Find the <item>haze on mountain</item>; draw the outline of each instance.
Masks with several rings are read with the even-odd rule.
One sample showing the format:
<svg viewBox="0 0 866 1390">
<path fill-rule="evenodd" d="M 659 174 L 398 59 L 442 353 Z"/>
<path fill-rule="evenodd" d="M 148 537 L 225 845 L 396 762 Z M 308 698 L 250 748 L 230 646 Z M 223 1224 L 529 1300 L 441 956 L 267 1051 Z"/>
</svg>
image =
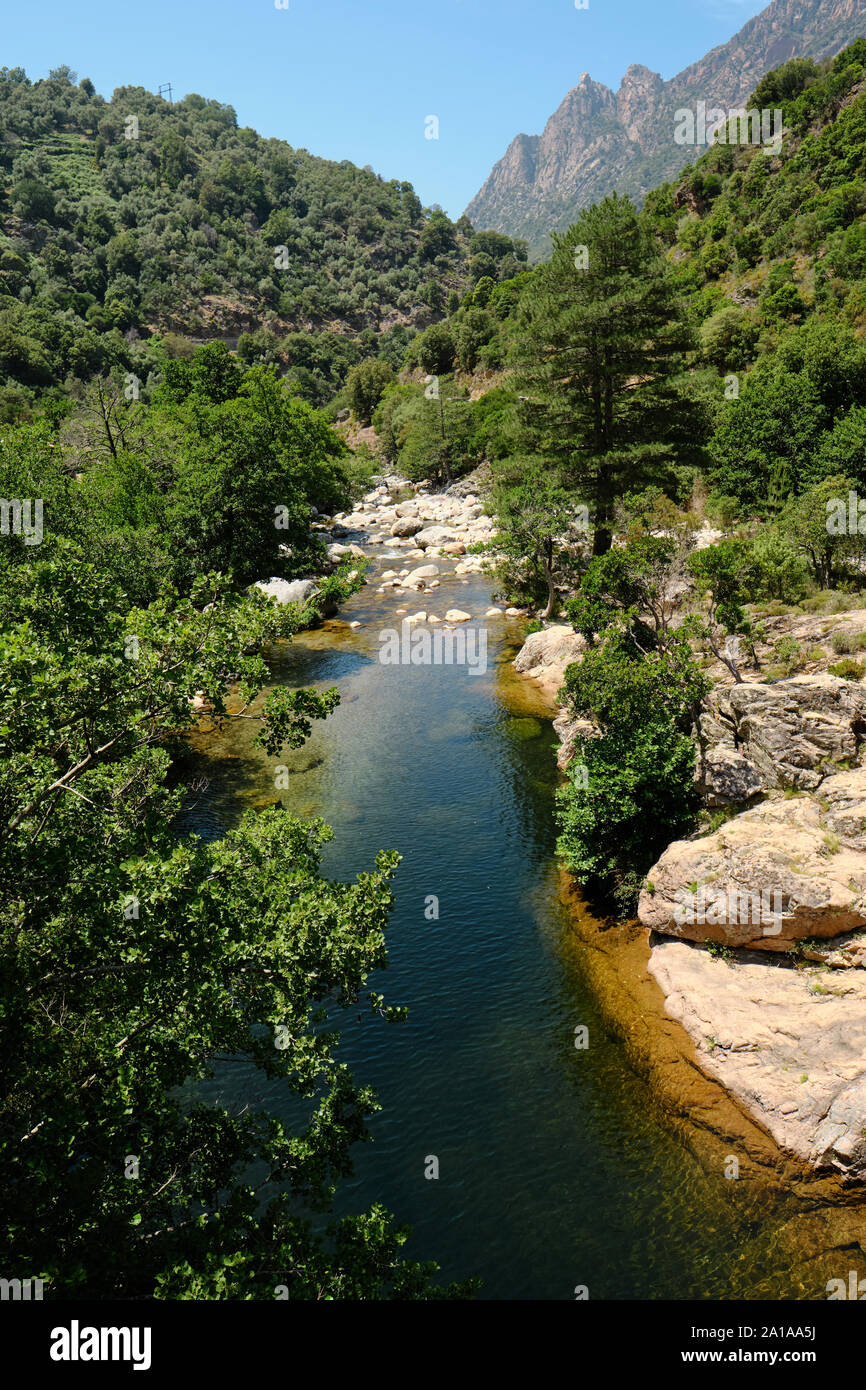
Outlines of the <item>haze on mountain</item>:
<svg viewBox="0 0 866 1390">
<path fill-rule="evenodd" d="M 616 190 L 640 204 L 648 191 L 675 176 L 707 147 L 675 143 L 675 111 L 704 101 L 709 108 L 736 109 L 744 104 L 765 73 L 793 57 L 830 58 L 866 31 L 866 8 L 861 0 L 774 0 L 731 39 L 667 81 L 638 63 L 627 68 L 617 93 L 583 73 L 539 135 L 518 134 L 465 211 L 472 224 L 528 240 L 533 260 L 549 253 L 551 232 L 567 230 L 581 210 Z"/>
</svg>

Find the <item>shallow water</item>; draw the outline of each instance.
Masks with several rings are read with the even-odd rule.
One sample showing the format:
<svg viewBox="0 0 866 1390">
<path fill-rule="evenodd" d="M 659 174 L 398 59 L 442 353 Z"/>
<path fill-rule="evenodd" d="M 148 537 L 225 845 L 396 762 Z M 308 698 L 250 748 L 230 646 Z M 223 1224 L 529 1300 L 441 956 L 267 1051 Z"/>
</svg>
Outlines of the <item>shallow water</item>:
<svg viewBox="0 0 866 1390">
<path fill-rule="evenodd" d="M 343 880 L 370 866 L 379 848 L 400 851 L 388 971 L 370 984 L 410 1010 L 408 1023 L 392 1025 L 350 1012 L 343 1019 L 343 1051 L 358 1079 L 374 1084 L 384 1110 L 370 1122 L 374 1143 L 356 1149 L 356 1174 L 341 1190 L 340 1210 L 360 1210 L 379 1199 L 414 1231 L 406 1253 L 440 1262 L 444 1279 L 481 1275 L 484 1298 L 571 1298 L 585 1284 L 592 1299 L 824 1298 L 824 1265 L 791 1267 L 791 1206 L 756 1220 L 748 1186 L 705 1171 L 684 1145 L 602 1016 L 582 965 L 582 951 L 559 895 L 554 851 L 553 794 L 557 779 L 550 713 L 510 666 L 524 627 L 518 620 L 489 619 L 489 670 L 477 676 L 458 666 L 386 666 L 377 661 L 379 628 L 399 625 L 396 597 L 376 597 L 371 586 L 347 604 L 339 620 L 297 639 L 274 660 L 275 682 L 340 688 L 342 704 L 299 752 L 273 760 L 252 747 L 253 727 L 206 739 L 208 791 L 186 817 L 186 826 L 208 836 L 221 834 L 246 807 L 274 800 L 273 773 L 277 761 L 292 768 L 286 803 L 297 815 L 322 815 L 336 830 L 324 856 L 324 873 Z M 206 1094 L 229 1104 L 285 1105 L 280 1089 L 240 1061 L 224 1067 Z M 443 577 L 441 590 L 402 601 L 410 613 L 424 606 L 441 615 L 455 604 L 479 616 L 491 603 L 485 582 Z M 573 1030 L 589 1027 L 590 1047 L 576 1050 Z M 439 898 L 439 920 L 424 918 L 429 894 Z M 439 1158 L 438 1181 L 423 1176 L 429 1155 Z M 838 1242 L 822 1233 L 813 1255 Z"/>
</svg>

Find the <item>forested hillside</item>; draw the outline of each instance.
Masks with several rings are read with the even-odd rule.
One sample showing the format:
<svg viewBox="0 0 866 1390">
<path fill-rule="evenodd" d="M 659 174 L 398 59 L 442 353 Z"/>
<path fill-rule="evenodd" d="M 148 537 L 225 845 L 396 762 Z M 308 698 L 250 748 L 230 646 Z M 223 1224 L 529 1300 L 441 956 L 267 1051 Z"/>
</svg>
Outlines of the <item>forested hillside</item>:
<svg viewBox="0 0 866 1390">
<path fill-rule="evenodd" d="M 119 88 L 108 102 L 64 67 L 33 83 L 19 67 L 0 72 L 0 419 L 14 419 L 44 397 L 115 366 L 146 378 L 156 359 L 152 334 L 174 355 L 190 351 L 192 341 L 221 337 L 248 363 L 269 362 L 290 375 L 314 404 L 330 400 L 349 368 L 376 348 L 396 366 L 415 331 L 439 317 L 452 296 L 491 269 L 475 247 L 467 219 L 454 224 L 441 211 L 424 209 L 409 183 L 384 179 L 347 161 L 332 163 L 238 125 L 232 107 L 193 94 L 174 104 L 142 88 Z M 508 243 L 510 254 L 497 268 L 502 279 L 514 273 L 526 250 Z"/>
<path fill-rule="evenodd" d="M 866 425 L 863 333 L 866 317 L 866 40 L 858 40 L 823 69 L 807 61 L 794 61 L 767 75 L 753 95 L 751 105 L 783 108 L 785 134 L 777 156 L 746 145 L 723 144 L 710 151 L 679 183 L 664 186 L 648 197 L 644 215 L 665 246 L 699 332 L 698 362 L 724 373 L 744 373 L 740 389 L 730 388 L 710 446 L 713 485 L 747 507 L 773 507 L 829 474 L 846 471 L 866 484 Z"/>
<path fill-rule="evenodd" d="M 786 130 L 778 153 L 747 144 L 718 144 L 680 177 L 649 194 L 639 220 L 668 265 L 671 295 L 689 326 L 681 365 L 688 396 L 703 408 L 703 423 L 692 435 L 697 451 L 688 470 L 655 480 L 684 501 L 697 480 L 731 515 L 752 509 L 771 515 L 788 499 L 829 474 L 847 471 L 866 486 L 866 345 L 866 40 L 859 40 L 828 64 L 796 59 L 767 75 L 750 98 L 750 107 L 782 107 Z M 410 365 L 443 374 L 442 393 L 496 386 L 474 409 L 500 422 L 485 440 L 488 458 L 513 453 L 521 433 L 506 423 L 517 397 L 512 377 L 527 357 L 525 310 L 537 299 L 547 271 L 541 266 L 501 286 L 486 277 L 464 296 L 459 310 L 415 339 L 406 356 Z M 383 446 L 390 460 L 412 469 L 414 451 L 407 429 L 395 432 L 391 420 L 405 421 L 410 386 L 391 388 L 379 409 Z M 586 244 L 589 265 L 593 255 L 592 233 L 581 218 L 582 238 L 572 231 L 558 243 Z M 458 466 L 463 416 L 452 410 L 453 467 Z M 572 267 L 559 293 L 576 294 L 581 283 Z"/>
</svg>

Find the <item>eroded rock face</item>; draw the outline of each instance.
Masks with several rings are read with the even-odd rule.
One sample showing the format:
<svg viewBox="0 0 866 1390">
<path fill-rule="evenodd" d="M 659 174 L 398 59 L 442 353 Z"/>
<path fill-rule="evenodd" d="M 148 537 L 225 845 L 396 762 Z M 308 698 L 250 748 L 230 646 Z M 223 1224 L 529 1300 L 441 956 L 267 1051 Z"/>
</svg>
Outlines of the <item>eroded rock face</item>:
<svg viewBox="0 0 866 1390">
<path fill-rule="evenodd" d="M 859 968 L 818 972 L 750 953 L 730 961 L 714 958 L 707 951 L 684 942 L 663 941 L 653 945 L 648 969 L 664 992 L 666 1012 L 683 1025 L 697 1048 L 699 1065 L 709 1074 L 719 1080 L 766 1129 L 780 1146 L 817 1166 L 834 1168 L 850 1178 L 866 1178 L 866 970 Z"/>
<path fill-rule="evenodd" d="M 573 761 L 577 753 L 577 747 L 579 743 L 597 734 L 598 730 L 590 721 L 572 718 L 567 710 L 562 709 L 553 723 L 553 728 L 560 741 L 560 746 L 557 753 L 557 766 L 562 771 L 566 771 Z"/>
<path fill-rule="evenodd" d="M 753 795 L 756 791 L 790 787 L 813 791 L 843 763 L 853 763 L 858 759 L 861 740 L 866 734 L 866 686 L 824 673 L 798 676 L 770 684 L 747 682 L 712 691 L 700 720 L 700 740 L 704 755 L 701 773 L 702 790 L 709 804 L 722 805 Z"/>
<path fill-rule="evenodd" d="M 764 790 L 762 781 L 756 765 L 730 745 L 720 744 L 706 751 L 700 771 L 701 790 L 708 806 L 718 807 L 747 802 Z"/>
<path fill-rule="evenodd" d="M 693 941 L 713 941 L 732 946 L 772 951 L 785 951 L 795 939 L 832 937 L 866 925 L 866 767 L 824 779 L 818 798 L 806 795 L 768 800 L 742 813 L 708 836 L 673 842 L 649 872 L 638 910 L 641 922 L 655 931 Z"/>
</svg>

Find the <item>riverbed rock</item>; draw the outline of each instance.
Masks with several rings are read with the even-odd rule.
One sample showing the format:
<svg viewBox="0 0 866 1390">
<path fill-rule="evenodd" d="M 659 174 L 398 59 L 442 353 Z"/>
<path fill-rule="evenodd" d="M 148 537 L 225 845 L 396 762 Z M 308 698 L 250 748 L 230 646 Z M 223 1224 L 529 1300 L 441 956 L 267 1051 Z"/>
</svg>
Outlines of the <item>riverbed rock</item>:
<svg viewBox="0 0 866 1390">
<path fill-rule="evenodd" d="M 294 602 L 303 603 L 319 592 L 317 584 L 311 579 L 303 579 L 287 581 L 276 576 L 266 581 L 258 581 L 252 586 L 268 596 L 276 599 L 278 603 L 282 605 Z"/>
<path fill-rule="evenodd" d="M 431 547 L 438 547 L 457 540 L 458 538 L 453 530 L 440 525 L 433 525 L 418 532 L 414 538 L 416 545 L 425 550 Z"/>
<path fill-rule="evenodd" d="M 471 614 L 459 609 L 454 608 L 448 610 L 445 615 L 446 622 L 459 623 L 471 620 Z"/>
<path fill-rule="evenodd" d="M 581 658 L 585 650 L 585 641 L 570 625 L 554 624 L 528 635 L 513 664 L 515 670 L 539 682 L 544 690 L 553 695 L 562 686 L 566 667 Z"/>
<path fill-rule="evenodd" d="M 405 538 L 411 538 L 424 529 L 425 522 L 416 516 L 405 515 L 396 520 L 390 528 L 390 537 Z"/>
<path fill-rule="evenodd" d="M 807 795 L 770 799 L 739 814 L 710 835 L 671 843 L 647 875 L 647 886 L 640 895 L 638 911 L 641 922 L 655 931 L 693 941 L 712 941 L 764 951 L 785 951 L 798 939 L 831 937 L 866 926 L 866 769 L 860 768 L 824 779 L 819 798 Z"/>
<path fill-rule="evenodd" d="M 695 945 L 669 940 L 654 943 L 648 969 L 663 991 L 667 1015 L 681 1023 L 695 1044 L 699 1066 L 720 1082 L 783 1148 L 818 1168 L 833 1168 L 847 1178 L 866 1178 L 866 970 L 857 968 L 842 972 L 805 969 L 749 951 L 728 962 Z"/>
<path fill-rule="evenodd" d="M 429 580 L 437 578 L 440 573 L 439 566 L 434 563 L 429 563 L 411 570 L 401 581 L 401 586 L 407 588 L 422 589 L 426 587 Z"/>
</svg>

